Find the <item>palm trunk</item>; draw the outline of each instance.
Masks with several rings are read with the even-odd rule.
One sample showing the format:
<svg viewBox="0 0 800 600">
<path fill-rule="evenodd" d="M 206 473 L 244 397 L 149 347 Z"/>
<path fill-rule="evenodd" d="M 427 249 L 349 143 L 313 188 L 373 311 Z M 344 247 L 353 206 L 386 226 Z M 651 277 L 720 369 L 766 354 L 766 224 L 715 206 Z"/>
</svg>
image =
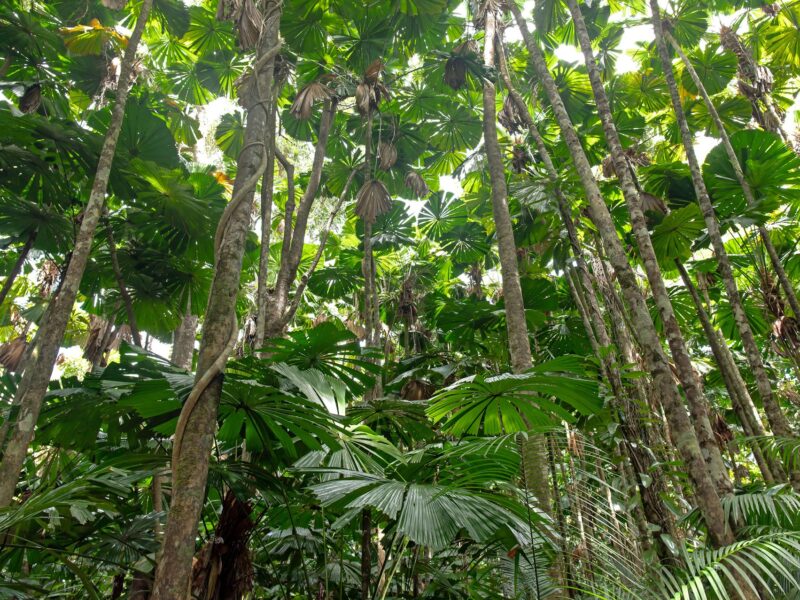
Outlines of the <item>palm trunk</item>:
<svg viewBox="0 0 800 600">
<path fill-rule="evenodd" d="M 647 366 L 666 412 L 676 444 L 684 460 L 708 528 L 712 543 L 717 547 L 732 542 L 733 537 L 727 525 L 715 482 L 711 477 L 698 443 L 697 437 L 672 379 L 671 371 L 632 268 L 628 262 L 610 215 L 601 195 L 590 165 L 560 97 L 555 83 L 548 70 L 544 56 L 530 32 L 518 6 L 513 1 L 508 4 L 520 29 L 538 79 L 542 84 L 558 121 L 563 137 L 572 157 L 574 166 L 583 183 L 590 206 L 590 214 L 597 228 L 630 308 L 636 334 Z"/>
<path fill-rule="evenodd" d="M 509 211 L 504 167 L 496 127 L 496 92 L 494 83 L 487 78 L 483 84 L 483 120 L 484 142 L 491 182 L 491 200 L 502 275 L 502 285 L 511 365 L 514 372 L 523 372 L 531 367 L 531 353 L 523 299 L 519 277 L 516 246 L 514 238 L 512 222 Z M 493 10 L 487 9 L 486 16 L 484 47 L 484 64 L 490 68 L 494 66 L 495 58 L 495 43 L 496 15 Z"/>
<path fill-rule="evenodd" d="M 187 295 L 186 309 L 182 318 L 181 322 L 173 333 L 173 341 L 171 355 L 171 361 L 174 365 L 188 370 L 192 369 L 195 339 L 198 321 L 198 317 L 192 314 L 191 301 L 191 290 Z"/>
<path fill-rule="evenodd" d="M 249 230 L 251 209 L 255 187 L 266 166 L 266 149 L 272 144 L 267 127 L 275 56 L 279 49 L 280 2 L 270 2 L 263 8 L 267 17 L 258 43 L 256 69 L 250 76 L 257 91 L 247 114 L 244 145 L 238 159 L 237 174 L 230 203 L 220 221 L 215 239 L 215 271 L 204 322 L 195 387 L 190 394 L 180 416 L 173 446 L 172 473 L 172 498 L 159 562 L 156 571 L 152 600 L 170 600 L 184 597 L 189 585 L 195 546 L 198 519 L 204 503 L 210 455 L 217 423 L 217 414 L 222 388 L 221 371 L 237 337 L 236 309 L 246 237 Z"/>
<path fill-rule="evenodd" d="M 371 557 L 371 547 L 372 525 L 370 509 L 363 509 L 361 515 L 361 600 L 369 600 L 370 596 L 371 570 L 372 566 Z"/>
<path fill-rule="evenodd" d="M 732 405 L 740 420 L 746 435 L 750 437 L 766 435 L 763 425 L 739 371 L 730 352 L 721 335 L 713 326 L 696 288 L 683 264 L 676 260 L 676 265 L 682 280 L 691 297 L 705 334 L 714 356 L 731 400 Z M 775 475 L 783 479 L 784 473 L 779 464 L 775 473 L 767 463 L 757 441 L 751 441 L 752 451 L 766 484 L 771 485 L 775 483 Z"/>
<path fill-rule="evenodd" d="M 334 206 L 330 213 L 326 224 L 321 235 L 315 255 L 307 270 L 301 278 L 299 283 L 295 291 L 294 296 L 286 312 L 286 317 L 287 323 L 291 321 L 296 313 L 302 300 L 304 291 L 307 286 L 309 278 L 313 275 L 322 258 L 328 238 L 330 234 L 335 220 L 344 203 L 348 196 L 349 189 L 356 172 L 354 169 L 348 177 L 343 190 L 337 202 Z"/>
<path fill-rule="evenodd" d="M 692 136 L 681 103 L 679 91 L 675 79 L 663 29 L 659 8 L 656 0 L 650 1 L 656 41 L 666 81 L 669 88 L 674 112 L 681 132 L 681 136 L 692 177 L 693 184 L 719 267 L 720 272 L 749 364 L 753 372 L 769 423 L 774 433 L 781 436 L 793 436 L 794 434 L 785 415 L 775 397 L 758 347 L 743 306 L 728 255 L 725 249 L 717 218 L 702 176 L 702 172 L 694 149 Z M 720 133 L 732 164 L 749 200 L 753 199 L 724 128 L 720 128 Z"/>
<path fill-rule="evenodd" d="M 38 231 L 35 229 L 29 233 L 16 261 L 11 270 L 6 277 L 2 289 L 0 289 L 0 306 L 5 300 L 22 268 L 36 238 Z"/>
<path fill-rule="evenodd" d="M 583 258 L 578 236 L 568 205 L 558 184 L 558 174 L 544 141 L 534 123 L 524 100 L 512 83 L 501 45 L 498 49 L 498 67 L 506 87 L 533 139 L 550 178 L 554 185 L 560 213 L 570 241 L 577 267 L 572 273 L 578 275 L 573 279 L 568 272 L 567 277 L 589 337 L 614 395 L 618 407 L 626 416 L 619 419 L 626 442 L 625 447 L 638 473 L 649 473 L 652 478 L 651 486 L 646 486 L 640 476 L 637 480 L 644 511 L 649 521 L 674 538 L 675 534 L 674 523 L 658 492 L 666 489 L 662 471 L 655 467 L 650 453 L 642 449 L 642 442 L 640 433 L 643 429 L 639 412 L 636 408 L 636 397 L 643 406 L 647 399 L 643 386 L 636 387 L 633 402 L 624 386 L 615 364 L 615 357 L 604 349 L 611 347 L 612 342 L 605 325 L 605 320 L 594 295 L 594 289 L 588 267 Z M 661 536 L 656 536 L 659 557 L 666 562 L 672 561 L 673 555 Z"/>
<path fill-rule="evenodd" d="M 532 359 L 525 310 L 518 269 L 516 246 L 508 203 L 508 196 L 501 150 L 498 139 L 496 121 L 496 91 L 494 83 L 487 78 L 483 83 L 483 122 L 484 144 L 490 173 L 492 208 L 500 261 L 502 285 L 510 359 L 513 372 L 522 373 L 532 366 Z M 548 510 L 550 502 L 545 442 L 542 435 L 532 435 L 522 443 L 522 458 L 526 481 L 530 486 L 543 510 Z M 497 15 L 491 8 L 486 13 L 484 44 L 484 64 L 491 69 L 495 63 L 496 23 Z"/>
<path fill-rule="evenodd" d="M 113 271 L 123 303 L 134 343 L 141 348 L 141 340 L 134 312 L 132 300 L 128 291 L 119 262 L 116 246 L 110 223 L 106 223 L 107 227 L 106 230 L 107 240 L 111 261 Z"/>
<path fill-rule="evenodd" d="M 567 0 L 587 68 L 598 112 L 630 216 L 631 226 L 651 289 L 652 295 L 662 320 L 664 330 L 681 385 L 687 398 L 696 434 L 712 477 L 720 493 L 725 494 L 732 492 L 731 483 L 711 426 L 705 397 L 698 378 L 692 365 L 690 356 L 672 306 L 649 234 L 640 196 L 629 171 L 628 163 L 615 126 L 610 106 L 594 56 L 590 38 L 576 0 Z"/>
<path fill-rule="evenodd" d="M 130 37 L 121 63 L 117 95 L 98 161 L 95 177 L 88 202 L 86 206 L 69 265 L 58 294 L 51 302 L 43 319 L 43 326 L 36 338 L 36 348 L 29 354 L 31 358 L 27 363 L 14 400 L 19 407 L 18 418 L 9 430 L 4 454 L 0 463 L 0 508 L 8 506 L 12 500 L 21 468 L 24 462 L 50 378 L 91 250 L 94 236 L 104 206 L 106 192 L 117 143 L 121 129 L 128 95 L 131 87 L 136 52 L 154 0 L 143 0 L 134 29 Z"/>
<path fill-rule="evenodd" d="M 262 348 L 265 339 L 267 308 L 269 301 L 269 296 L 267 284 L 272 226 L 273 193 L 275 162 L 275 131 L 277 114 L 276 93 L 274 89 L 273 91 L 267 128 L 270 145 L 267 149 L 269 153 L 265 172 L 262 179 L 260 203 L 261 232 L 256 302 L 256 308 L 257 312 L 256 321 L 255 348 Z"/>
</svg>

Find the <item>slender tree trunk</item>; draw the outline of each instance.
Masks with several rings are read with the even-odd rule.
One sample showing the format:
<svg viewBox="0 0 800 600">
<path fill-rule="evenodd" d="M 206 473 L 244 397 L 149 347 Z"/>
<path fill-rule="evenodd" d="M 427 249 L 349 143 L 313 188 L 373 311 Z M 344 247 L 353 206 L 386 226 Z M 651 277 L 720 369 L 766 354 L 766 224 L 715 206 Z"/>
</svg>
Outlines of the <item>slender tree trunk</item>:
<svg viewBox="0 0 800 600">
<path fill-rule="evenodd" d="M 518 6 L 513 0 L 508 4 L 520 29 L 538 79 L 542 84 L 558 121 L 566 144 L 572 157 L 574 166 L 583 183 L 590 206 L 590 214 L 597 228 L 630 308 L 639 344 L 668 418 L 674 439 L 683 459 L 699 501 L 698 505 L 706 520 L 712 544 L 722 546 L 733 541 L 732 533 L 728 528 L 716 486 L 708 470 L 695 433 L 673 381 L 671 371 L 632 268 L 628 261 L 579 139 L 572 125 L 553 79 L 548 70 L 544 56 L 530 32 Z"/>
<path fill-rule="evenodd" d="M 303 294 L 310 278 L 313 274 L 321 261 L 324 250 L 335 220 L 341 208 L 348 196 L 349 189 L 356 172 L 354 169 L 348 177 L 341 195 L 330 213 L 326 224 L 321 235 L 315 255 L 307 270 L 301 278 L 299 283 L 295 291 L 294 296 L 286 312 L 286 317 L 287 323 L 293 319 L 302 301 Z"/>
<path fill-rule="evenodd" d="M 659 311 L 667 340 L 681 384 L 687 398 L 696 434 L 713 479 L 720 493 L 726 494 L 732 491 L 731 483 L 710 423 L 706 400 L 674 312 L 649 234 L 640 196 L 630 174 L 627 160 L 614 124 L 610 106 L 594 56 L 590 38 L 576 0 L 567 0 L 575 29 L 584 57 L 598 111 L 616 171 L 629 212 L 632 229 L 655 303 Z"/>
<path fill-rule="evenodd" d="M 191 291 L 188 291 L 187 298 L 186 308 L 180 323 L 173 333 L 173 341 L 171 355 L 171 362 L 175 365 L 185 369 L 191 371 L 193 362 L 194 346 L 196 338 L 196 333 L 198 321 L 198 317 L 192 314 L 191 301 Z"/>
<path fill-rule="evenodd" d="M 370 509 L 363 509 L 361 515 L 361 600 L 370 600 L 371 568 L 372 570 L 371 551 L 372 523 Z"/>
<path fill-rule="evenodd" d="M 281 4 L 273 0 L 264 7 L 266 18 L 258 44 L 256 66 L 250 77 L 253 84 L 245 87 L 255 93 L 244 92 L 248 106 L 244 145 L 238 159 L 238 167 L 231 200 L 219 223 L 215 240 L 215 271 L 204 321 L 195 386 L 181 412 L 173 446 L 172 473 L 172 498 L 159 562 L 156 571 L 152 600 L 170 600 L 183 598 L 189 585 L 199 517 L 204 503 L 210 455 L 217 422 L 217 414 L 222 388 L 221 371 L 237 337 L 236 308 L 246 236 L 249 230 L 251 209 L 255 187 L 266 166 L 268 149 L 271 144 L 267 127 L 275 56 L 280 48 L 279 35 Z"/>
<path fill-rule="evenodd" d="M 740 164 L 718 113 L 691 63 L 670 34 L 663 32 L 663 25 L 656 5 L 651 2 L 654 29 L 662 64 L 682 138 L 695 189 L 719 266 L 720 272 L 749 364 L 752 370 L 771 428 L 776 435 L 787 436 L 795 435 L 774 394 L 762 358 L 743 306 L 728 255 L 725 249 L 715 212 L 702 177 L 702 172 L 694 150 L 692 136 L 684 114 L 667 47 L 666 40 L 671 42 L 699 90 L 718 129 L 722 142 L 749 206 L 755 205 L 755 199 L 745 178 Z M 766 230 L 762 226 L 759 231 L 778 275 L 784 287 L 795 315 L 800 315 L 796 297 Z M 800 479 L 800 474 L 793 478 Z"/>
<path fill-rule="evenodd" d="M 766 435 L 763 425 L 729 349 L 719 333 L 713 326 L 708 314 L 703 306 L 702 301 L 698 292 L 683 264 L 676 260 L 676 265 L 682 280 L 690 294 L 705 334 L 727 389 L 734 409 L 741 422 L 746 435 L 751 436 L 762 436 Z M 775 476 L 766 461 L 757 442 L 753 441 L 751 445 L 752 451 L 766 484 L 771 485 L 775 483 Z M 783 471 L 777 464 L 778 471 L 774 474 L 781 478 L 785 477 Z"/>
<path fill-rule="evenodd" d="M 650 522 L 657 525 L 661 531 L 675 537 L 674 523 L 658 492 L 666 489 L 662 471 L 655 467 L 650 453 L 642 449 L 641 432 L 643 428 L 635 400 L 632 401 L 623 385 L 619 372 L 614 364 L 616 358 L 607 349 L 611 347 L 612 342 L 605 325 L 605 320 L 594 296 L 594 289 L 588 267 L 584 259 L 569 207 L 559 186 L 558 174 L 544 141 L 534 123 L 524 100 L 512 84 L 502 45 L 498 44 L 498 67 L 509 94 L 514 102 L 533 139 L 550 178 L 554 185 L 560 213 L 569 238 L 577 266 L 573 273 L 578 272 L 575 280 L 566 274 L 590 339 L 595 347 L 595 352 L 618 405 L 625 415 L 620 421 L 626 442 L 625 447 L 638 473 L 647 473 L 651 478 L 651 485 L 645 485 L 641 477 L 637 478 L 644 511 Z M 659 557 L 666 562 L 673 561 L 673 555 L 660 536 L 656 536 Z M 645 406 L 646 397 L 644 386 L 636 389 L 641 404 Z"/>
<path fill-rule="evenodd" d="M 315 199 L 320 186 L 328 139 L 338 104 L 334 99 L 327 102 L 323 110 L 319 128 L 310 177 L 297 209 L 294 227 L 291 226 L 291 214 L 287 203 L 286 221 L 284 225 L 284 243 L 281 254 L 281 262 L 271 303 L 268 304 L 265 338 L 281 335 L 288 321 L 287 314 L 290 292 L 296 278 L 303 251 L 308 220 Z"/>
<path fill-rule="evenodd" d="M 257 315 L 256 320 L 255 348 L 261 348 L 265 340 L 267 309 L 269 301 L 269 294 L 267 285 L 272 227 L 272 220 L 275 161 L 275 134 L 277 115 L 276 90 L 273 90 L 267 127 L 269 139 L 267 166 L 262 181 L 260 203 L 261 232 L 256 304 Z"/>
<path fill-rule="evenodd" d="M 511 365 L 514 372 L 522 372 L 530 368 L 532 363 L 524 303 L 519 276 L 517 260 L 517 250 L 514 238 L 513 227 L 508 205 L 507 190 L 502 154 L 497 135 L 496 116 L 496 91 L 494 83 L 487 78 L 483 82 L 483 122 L 484 144 L 490 173 L 492 207 L 501 268 L 503 296 L 505 310 Z M 492 9 L 487 9 L 484 44 L 484 64 L 490 68 L 495 66 L 495 51 L 496 15 Z"/>
<path fill-rule="evenodd" d="M 110 223 L 106 223 L 106 230 L 107 240 L 113 271 L 123 303 L 134 343 L 141 348 L 141 340 L 134 312 L 132 300 L 127 288 L 119 262 L 116 246 Z"/>
<path fill-rule="evenodd" d="M 20 407 L 17 419 L 10 429 L 0 467 L 0 508 L 8 506 L 12 500 L 21 468 L 24 462 L 50 378 L 91 250 L 93 238 L 104 207 L 106 191 L 131 85 L 136 52 L 154 0 L 143 0 L 137 20 L 122 59 L 116 100 L 100 154 L 94 181 L 75 244 L 70 262 L 59 293 L 51 302 L 43 318 L 43 326 L 36 338 L 36 347 L 30 354 L 15 397 L 15 402 Z"/>
<path fill-rule="evenodd" d="M 23 246 L 20 250 L 17 260 L 8 274 L 0 291 L 0 306 L 5 300 L 22 268 L 36 238 L 38 230 L 34 229 L 28 236 Z"/>
</svg>

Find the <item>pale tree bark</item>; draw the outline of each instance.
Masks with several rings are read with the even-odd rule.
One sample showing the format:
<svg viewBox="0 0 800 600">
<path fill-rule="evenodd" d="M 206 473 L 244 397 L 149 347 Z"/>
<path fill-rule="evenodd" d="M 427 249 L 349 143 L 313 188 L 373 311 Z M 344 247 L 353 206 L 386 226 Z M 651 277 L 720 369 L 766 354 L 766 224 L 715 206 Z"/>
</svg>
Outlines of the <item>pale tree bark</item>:
<svg viewBox="0 0 800 600">
<path fill-rule="evenodd" d="M 532 360 L 524 302 L 520 281 L 516 246 L 508 201 L 508 194 L 501 148 L 498 140 L 496 108 L 497 104 L 495 83 L 487 78 L 483 80 L 483 127 L 484 145 L 490 176 L 492 209 L 500 263 L 505 317 L 510 359 L 513 373 L 523 373 L 532 367 Z M 546 448 L 546 439 L 544 435 L 534 433 L 520 440 L 523 483 L 535 496 L 541 509 L 549 513 L 551 503 Z M 495 66 L 497 35 L 497 13 L 487 4 L 483 56 L 484 64 L 490 68 Z"/>
<path fill-rule="evenodd" d="M 626 156 L 617 132 L 610 106 L 593 52 L 589 35 L 579 8 L 575 0 L 567 0 L 577 36 L 582 50 L 598 112 L 616 172 L 628 209 L 632 229 L 651 290 L 652 296 L 663 322 L 663 327 L 681 385 L 686 395 L 697 438 L 714 481 L 721 494 L 732 493 L 732 485 L 710 422 L 706 400 L 699 379 L 695 373 L 685 341 L 676 318 L 669 294 L 666 288 L 648 229 L 639 192 L 631 176 Z"/>
<path fill-rule="evenodd" d="M 192 369 L 194 349 L 198 321 L 198 317 L 192 314 L 191 301 L 191 290 L 187 294 L 186 308 L 180 323 L 173 333 L 173 340 L 170 360 L 174 365 L 188 370 Z"/>
<path fill-rule="evenodd" d="M 23 246 L 20 250 L 18 257 L 7 276 L 0 291 L 0 305 L 2 305 L 11 289 L 24 264 L 36 238 L 38 230 L 34 229 L 29 233 Z"/>
<path fill-rule="evenodd" d="M 315 255 L 307 270 L 301 278 L 296 289 L 292 300 L 286 311 L 286 317 L 287 323 L 291 321 L 296 313 L 302 300 L 305 289 L 311 276 L 315 271 L 321 261 L 324 250 L 335 220 L 344 203 L 347 198 L 350 187 L 357 170 L 353 170 L 348 177 L 343 190 L 338 200 L 329 214 L 328 219 L 321 235 Z"/>
<path fill-rule="evenodd" d="M 255 348 L 261 348 L 265 340 L 267 309 L 269 302 L 269 296 L 267 284 L 272 226 L 272 219 L 275 166 L 275 146 L 277 113 L 276 90 L 273 90 L 269 110 L 269 119 L 266 126 L 270 144 L 267 150 L 269 152 L 266 169 L 261 182 L 260 210 L 261 228 L 259 263 L 256 300 L 256 321 Z"/>
<path fill-rule="evenodd" d="M 546 145 L 533 120 L 526 103 L 511 81 L 502 43 L 498 41 L 498 67 L 508 92 L 534 141 L 548 175 L 553 185 L 563 223 L 566 229 L 577 265 L 573 272 L 577 276 L 573 279 L 567 272 L 567 278 L 589 338 L 618 406 L 625 416 L 619 419 L 625 439 L 625 447 L 636 474 L 647 473 L 652 481 L 647 486 L 641 476 L 637 476 L 637 483 L 645 514 L 650 523 L 657 525 L 663 532 L 675 538 L 674 521 L 659 495 L 666 487 L 662 471 L 655 466 L 652 454 L 643 448 L 641 432 L 645 430 L 642 424 L 637 403 L 647 407 L 646 393 L 642 385 L 629 390 L 624 386 L 618 369 L 616 353 L 609 352 L 612 342 L 605 324 L 605 318 L 595 297 L 591 274 L 583 256 L 581 247 L 569 207 L 559 185 L 559 176 Z M 657 550 L 660 558 L 667 563 L 673 560 L 672 553 L 660 536 L 655 536 Z"/>
<path fill-rule="evenodd" d="M 255 67 L 239 91 L 248 108 L 244 146 L 238 158 L 237 173 L 231 200 L 220 220 L 215 237 L 215 271 L 204 321 L 195 385 L 181 412 L 176 430 L 172 460 L 172 498 L 160 557 L 156 571 L 152 600 L 171 600 L 185 597 L 189 586 L 197 535 L 197 524 L 204 502 L 210 455 L 217 423 L 217 414 L 222 388 L 222 370 L 237 338 L 236 308 L 245 243 L 250 224 L 250 217 L 255 188 L 266 167 L 268 148 L 271 142 L 268 136 L 269 105 L 274 69 L 274 58 L 280 49 L 279 34 L 281 4 L 276 0 L 264 6 L 264 22 L 257 47 Z"/>
<path fill-rule="evenodd" d="M 522 372 L 530 368 L 532 363 L 524 303 L 520 282 L 517 260 L 517 250 L 514 238 L 513 227 L 508 205 L 507 189 L 501 149 L 498 141 L 496 121 L 496 92 L 494 83 L 487 78 L 483 84 L 483 121 L 484 143 L 490 175 L 492 208 L 501 267 L 503 296 L 512 369 L 516 372 Z M 493 67 L 495 62 L 495 39 L 496 15 L 493 10 L 487 7 L 484 46 L 484 64 L 488 67 Z"/>
<path fill-rule="evenodd" d="M 755 205 L 755 200 L 752 191 L 744 177 L 742 169 L 723 124 L 700 79 L 686 56 L 669 33 L 665 33 L 657 5 L 651 3 L 654 29 L 665 78 L 669 87 L 674 111 L 680 128 L 694 187 L 707 227 L 726 292 L 742 342 L 746 357 L 755 379 L 771 429 L 776 435 L 785 436 L 795 435 L 773 392 L 758 346 L 746 315 L 730 261 L 726 251 L 714 209 L 702 176 L 702 172 L 693 145 L 693 140 L 681 103 L 679 91 L 675 80 L 666 40 L 670 40 L 698 88 L 717 127 L 724 148 L 749 206 Z M 789 290 L 787 296 L 794 312 L 797 300 L 765 228 L 761 227 L 759 233 L 770 256 L 775 255 L 773 263 L 781 280 L 781 273 L 788 283 L 784 287 Z M 792 478 L 800 479 L 800 474 Z"/>
<path fill-rule="evenodd" d="M 276 337 L 282 333 L 288 321 L 289 296 L 302 258 L 308 219 L 320 186 L 328 139 L 337 108 L 337 102 L 335 98 L 326 102 L 321 117 L 310 177 L 299 204 L 293 227 L 292 222 L 293 209 L 287 202 L 286 219 L 284 225 L 284 240 L 281 256 L 281 261 L 274 292 L 267 306 L 265 325 L 265 338 Z M 276 156 L 286 165 L 280 154 L 276 152 Z M 292 175 L 287 170 L 287 178 Z"/>
<path fill-rule="evenodd" d="M 14 401 L 18 408 L 17 418 L 8 431 L 5 449 L 0 466 L 0 508 L 8 506 L 12 500 L 20 472 L 25 459 L 51 375 L 92 247 L 93 238 L 104 207 L 109 178 L 132 81 L 137 49 L 154 0 L 143 0 L 138 17 L 121 62 L 116 98 L 100 154 L 95 177 L 69 264 L 58 294 L 49 305 L 25 367 Z"/>
<path fill-rule="evenodd" d="M 745 434 L 750 437 L 766 435 L 763 425 L 731 353 L 719 331 L 715 329 L 707 312 L 704 307 L 698 291 L 684 265 L 676 260 L 676 264 L 681 278 L 691 297 L 708 342 L 716 361 L 731 400 L 732 405 L 742 425 Z M 750 445 L 755 458 L 766 484 L 771 485 L 775 483 L 775 477 L 783 478 L 784 474 L 780 465 L 768 465 L 757 441 L 752 441 Z M 777 467 L 776 471 L 773 475 L 773 467 Z"/>
<path fill-rule="evenodd" d="M 671 371 L 633 270 L 627 259 L 589 163 L 553 79 L 548 70 L 545 58 L 530 32 L 518 6 L 513 0 L 509 5 L 528 49 L 535 72 L 547 95 L 578 174 L 586 192 L 592 220 L 596 226 L 629 306 L 636 336 L 669 422 L 673 438 L 683 458 L 697 498 L 699 507 L 707 523 L 711 542 L 717 547 L 733 542 L 733 536 L 727 524 L 715 483 L 710 474 L 691 423 L 672 379 Z"/>
</svg>

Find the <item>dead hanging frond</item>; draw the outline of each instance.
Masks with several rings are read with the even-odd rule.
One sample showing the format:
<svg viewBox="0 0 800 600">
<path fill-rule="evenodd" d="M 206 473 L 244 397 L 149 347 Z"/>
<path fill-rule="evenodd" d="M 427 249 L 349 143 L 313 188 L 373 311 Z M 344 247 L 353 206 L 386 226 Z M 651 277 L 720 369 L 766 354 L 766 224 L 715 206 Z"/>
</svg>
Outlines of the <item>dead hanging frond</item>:
<svg viewBox="0 0 800 600">
<path fill-rule="evenodd" d="M 366 222 L 374 223 L 377 217 L 389 211 L 392 206 L 392 200 L 386 187 L 381 181 L 373 179 L 366 182 L 358 192 L 355 210 L 356 215 Z"/>
<path fill-rule="evenodd" d="M 728 443 L 734 439 L 734 435 L 721 413 L 715 412 L 713 420 L 712 427 L 717 444 L 721 451 L 726 452 Z"/>
<path fill-rule="evenodd" d="M 468 68 L 468 60 L 477 58 L 479 52 L 479 48 L 476 41 L 470 38 L 455 46 L 445 64 L 444 75 L 444 82 L 450 87 L 456 91 L 465 85 Z"/>
<path fill-rule="evenodd" d="M 37 83 L 27 87 L 18 104 L 20 111 L 26 114 L 29 114 L 37 111 L 41 103 L 41 85 Z"/>
<path fill-rule="evenodd" d="M 428 185 L 420 174 L 412 170 L 407 173 L 404 182 L 407 187 L 419 198 L 427 196 L 430 192 Z"/>
<path fill-rule="evenodd" d="M 390 97 L 389 89 L 383 83 L 379 82 L 372 84 L 365 82 L 360 82 L 356 88 L 355 99 L 355 107 L 361 116 L 366 116 L 377 109 L 380 103 Z"/>
<path fill-rule="evenodd" d="M 239 44 L 242 49 L 247 50 L 255 48 L 259 41 L 264 23 L 263 17 L 252 0 L 234 0 L 236 7 L 233 18 L 238 35 Z"/>
<path fill-rule="evenodd" d="M 518 174 L 523 172 L 532 161 L 532 157 L 526 145 L 520 142 L 515 142 L 515 143 L 512 149 L 512 159 L 511 163 L 513 172 Z"/>
<path fill-rule="evenodd" d="M 513 134 L 521 132 L 524 127 L 524 120 L 516 104 L 509 94 L 504 98 L 502 110 L 498 113 L 498 120 L 503 127 L 510 133 Z"/>
<path fill-rule="evenodd" d="M 397 150 L 393 144 L 381 141 L 378 147 L 378 166 L 381 170 L 388 171 L 397 162 Z"/>
<path fill-rule="evenodd" d="M 28 343 L 24 336 L 20 336 L 10 341 L 0 345 L 0 364 L 7 370 L 12 372 L 18 370 L 23 357 L 27 349 Z"/>
<path fill-rule="evenodd" d="M 366 69 L 364 75 L 364 83 L 370 85 L 374 85 L 378 83 L 381 74 L 384 70 L 385 66 L 382 60 L 380 58 L 373 61 Z"/>
<path fill-rule="evenodd" d="M 625 159 L 628 167 L 634 170 L 638 167 L 651 165 L 649 156 L 633 147 L 624 149 Z M 604 177 L 609 178 L 616 176 L 619 177 L 612 155 L 608 155 L 603 160 L 601 164 L 602 172 Z"/>
<path fill-rule="evenodd" d="M 390 93 L 385 84 L 380 81 L 380 77 L 384 70 L 384 62 L 380 59 L 376 59 L 369 65 L 365 71 L 363 79 L 356 87 L 355 98 L 355 105 L 356 109 L 362 117 L 367 116 L 377 109 L 381 102 L 389 99 Z"/>
<path fill-rule="evenodd" d="M 317 102 L 331 100 L 335 94 L 321 81 L 317 80 L 304 87 L 297 95 L 290 109 L 290 113 L 298 120 L 308 120 L 311 116 L 313 107 Z"/>
<path fill-rule="evenodd" d="M 645 214 L 650 213 L 665 215 L 667 214 L 668 210 L 666 203 L 660 198 L 652 194 L 646 192 L 642 192 L 639 194 L 642 205 L 642 209 Z"/>
</svg>

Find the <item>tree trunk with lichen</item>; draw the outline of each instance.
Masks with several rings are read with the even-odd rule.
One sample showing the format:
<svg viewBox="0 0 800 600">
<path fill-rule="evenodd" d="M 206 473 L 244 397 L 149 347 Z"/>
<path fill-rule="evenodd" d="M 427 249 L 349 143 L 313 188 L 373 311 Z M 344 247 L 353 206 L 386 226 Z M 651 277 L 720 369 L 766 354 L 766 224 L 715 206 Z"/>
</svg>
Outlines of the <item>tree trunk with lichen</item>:
<svg viewBox="0 0 800 600">
<path fill-rule="evenodd" d="M 513 226 L 508 204 L 508 195 L 501 149 L 497 136 L 496 91 L 494 82 L 486 78 L 483 83 L 483 124 L 484 144 L 490 175 L 492 209 L 501 268 L 503 299 L 505 309 L 506 327 L 512 371 L 518 374 L 527 370 L 532 366 L 532 361 L 526 316 L 517 260 L 517 249 L 514 237 Z M 542 509 L 549 510 L 550 501 L 545 442 L 541 434 L 528 437 L 523 443 L 523 456 L 525 481 L 535 495 Z M 489 8 L 486 13 L 483 60 L 487 67 L 494 67 L 496 50 L 497 14 Z"/>
<path fill-rule="evenodd" d="M 246 236 L 249 230 L 251 209 L 256 184 L 266 165 L 265 151 L 271 142 L 268 136 L 269 105 L 274 69 L 274 56 L 279 43 L 280 3 L 270 1 L 264 9 L 269 16 L 264 24 L 256 53 L 256 70 L 239 90 L 248 110 L 244 146 L 238 158 L 237 175 L 232 193 L 231 210 L 218 226 L 215 271 L 204 321 L 203 334 L 200 346 L 196 383 L 202 381 L 206 371 L 212 372 L 218 362 L 223 358 L 234 335 L 235 315 Z M 177 461 L 172 466 L 172 499 L 153 589 L 153 600 L 170 600 L 184 597 L 189 587 L 198 521 L 204 502 L 210 455 L 217 423 L 217 414 L 222 388 L 221 372 L 204 389 L 187 415 Z"/>
<path fill-rule="evenodd" d="M 732 533 L 727 525 L 716 485 L 709 472 L 694 430 L 673 381 L 670 368 L 634 273 L 618 237 L 617 232 L 581 144 L 560 97 L 555 82 L 550 74 L 543 54 L 530 32 L 518 6 L 513 1 L 508 5 L 520 29 L 538 79 L 545 90 L 578 174 L 585 189 L 590 209 L 590 215 L 597 229 L 629 306 L 635 333 L 645 361 L 668 418 L 673 438 L 684 461 L 698 500 L 699 507 L 706 520 L 712 545 L 723 546 L 733 541 Z"/>
<path fill-rule="evenodd" d="M 776 398 L 742 302 L 729 257 L 725 248 L 716 214 L 705 184 L 693 144 L 693 138 L 684 113 L 667 46 L 667 39 L 672 43 L 701 94 L 712 118 L 715 122 L 725 151 L 749 206 L 756 204 L 753 193 L 745 178 L 740 164 L 721 119 L 691 63 L 670 34 L 664 32 L 662 21 L 656 5 L 651 4 L 656 41 L 673 107 L 679 127 L 698 202 L 702 211 L 723 282 L 748 363 L 753 373 L 771 429 L 777 435 L 787 437 L 795 435 Z M 759 231 L 769 254 L 777 256 L 767 231 L 762 226 Z M 784 286 L 794 311 L 800 311 L 791 283 Z M 773 260 L 773 266 L 785 275 L 780 260 Z M 800 487 L 800 473 L 792 473 L 792 480 Z"/>
<path fill-rule="evenodd" d="M 578 40 L 582 50 L 598 112 L 609 148 L 618 180 L 629 211 L 631 226 L 656 306 L 662 319 L 664 331 L 677 373 L 688 402 L 696 434 L 712 477 L 719 492 L 724 495 L 732 492 L 732 486 L 711 426 L 706 400 L 699 379 L 694 370 L 684 338 L 677 321 L 669 294 L 666 288 L 648 230 L 640 195 L 631 176 L 628 163 L 615 126 L 610 106 L 593 52 L 590 38 L 583 17 L 575 0 L 567 0 Z"/>
<path fill-rule="evenodd" d="M 104 208 L 107 188 L 130 89 L 132 85 L 137 49 L 154 0 L 144 0 L 121 62 L 117 94 L 99 158 L 94 180 L 69 263 L 58 293 L 51 301 L 42 319 L 41 327 L 36 337 L 15 396 L 17 411 L 14 423 L 8 427 L 3 455 L 0 464 L 0 508 L 8 506 L 11 502 L 34 430 L 60 347 L 92 247 L 95 232 Z"/>
</svg>

